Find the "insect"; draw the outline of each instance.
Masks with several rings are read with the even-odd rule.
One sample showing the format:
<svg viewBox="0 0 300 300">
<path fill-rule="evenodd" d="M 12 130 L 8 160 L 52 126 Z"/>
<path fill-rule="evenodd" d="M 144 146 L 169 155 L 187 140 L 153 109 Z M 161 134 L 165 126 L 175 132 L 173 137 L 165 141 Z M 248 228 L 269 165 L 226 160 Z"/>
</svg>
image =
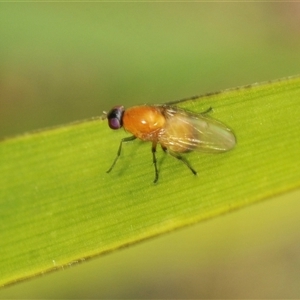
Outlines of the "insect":
<svg viewBox="0 0 300 300">
<path fill-rule="evenodd" d="M 137 138 L 146 141 L 152 142 L 152 155 L 155 174 L 154 183 L 158 181 L 159 174 L 157 166 L 156 152 L 157 144 L 160 144 L 163 151 L 168 153 L 185 164 L 195 176 L 197 172 L 181 154 L 190 151 L 200 151 L 210 153 L 219 153 L 228 151 L 234 147 L 236 143 L 236 138 L 232 131 L 220 122 L 207 116 L 208 111 L 201 113 L 197 113 L 191 112 L 173 105 L 146 105 L 136 106 L 126 109 L 122 106 L 114 106 L 107 114 L 108 124 L 111 129 L 116 130 L 123 127 L 126 131 L 132 134 L 132 136 L 126 137 L 121 140 L 116 157 L 107 173 L 111 171 L 115 165 L 121 153 L 123 143 L 135 140 Z"/>
</svg>

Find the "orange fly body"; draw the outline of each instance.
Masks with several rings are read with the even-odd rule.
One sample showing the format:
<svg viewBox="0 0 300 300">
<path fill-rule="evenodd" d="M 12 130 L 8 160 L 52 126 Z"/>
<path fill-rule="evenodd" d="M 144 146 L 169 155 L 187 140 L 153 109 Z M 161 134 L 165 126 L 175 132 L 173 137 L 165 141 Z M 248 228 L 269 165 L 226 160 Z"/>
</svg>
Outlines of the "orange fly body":
<svg viewBox="0 0 300 300">
<path fill-rule="evenodd" d="M 236 138 L 232 131 L 220 122 L 205 115 L 209 111 L 202 113 L 196 113 L 185 110 L 176 106 L 164 104 L 166 105 L 144 105 L 131 107 L 125 110 L 124 106 L 116 106 L 109 111 L 107 115 L 108 123 L 109 127 L 115 130 L 123 127 L 126 131 L 131 133 L 132 136 L 123 138 L 120 143 L 117 155 L 112 165 L 107 172 L 108 173 L 112 170 L 117 161 L 120 156 L 123 142 L 131 141 L 137 138 L 146 141 L 152 142 L 152 152 L 155 175 L 154 184 L 158 179 L 158 173 L 156 157 L 156 150 L 157 144 L 161 145 L 162 149 L 181 161 L 196 175 L 197 173 L 188 162 L 181 154 L 190 151 L 200 151 L 210 153 L 218 153 L 228 151 L 234 147 L 236 143 Z"/>
</svg>

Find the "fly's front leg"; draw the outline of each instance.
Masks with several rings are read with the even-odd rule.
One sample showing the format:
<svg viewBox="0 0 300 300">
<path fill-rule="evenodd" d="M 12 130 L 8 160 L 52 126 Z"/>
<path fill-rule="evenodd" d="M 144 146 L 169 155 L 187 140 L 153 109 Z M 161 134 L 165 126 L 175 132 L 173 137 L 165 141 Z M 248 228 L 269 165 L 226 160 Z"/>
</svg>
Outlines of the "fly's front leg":
<svg viewBox="0 0 300 300">
<path fill-rule="evenodd" d="M 152 148 L 153 162 L 155 170 L 155 177 L 154 182 L 155 184 L 158 180 L 158 172 L 157 165 L 156 154 L 155 156 L 156 150 L 157 142 L 153 142 L 152 144 Z"/>
<path fill-rule="evenodd" d="M 130 136 L 132 137 L 127 137 L 122 139 L 120 143 L 116 158 L 115 159 L 113 163 L 107 172 L 108 173 L 112 170 L 116 163 L 121 153 L 122 147 L 123 142 L 126 142 L 131 141 L 137 138 L 134 136 Z"/>
</svg>

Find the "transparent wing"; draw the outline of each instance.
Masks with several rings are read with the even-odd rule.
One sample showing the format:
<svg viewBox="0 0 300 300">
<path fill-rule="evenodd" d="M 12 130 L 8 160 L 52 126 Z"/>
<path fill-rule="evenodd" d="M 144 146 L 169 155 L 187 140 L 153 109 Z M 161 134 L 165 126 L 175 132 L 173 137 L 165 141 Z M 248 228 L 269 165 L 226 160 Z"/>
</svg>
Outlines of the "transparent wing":
<svg viewBox="0 0 300 300">
<path fill-rule="evenodd" d="M 228 151 L 234 147 L 236 143 L 236 138 L 232 131 L 220 122 L 203 114 L 198 114 L 186 111 L 175 106 L 169 106 L 165 105 L 161 107 L 162 112 L 165 116 L 166 122 L 160 136 L 160 143 L 165 147 L 174 152 L 185 152 L 190 150 L 215 153 Z"/>
</svg>

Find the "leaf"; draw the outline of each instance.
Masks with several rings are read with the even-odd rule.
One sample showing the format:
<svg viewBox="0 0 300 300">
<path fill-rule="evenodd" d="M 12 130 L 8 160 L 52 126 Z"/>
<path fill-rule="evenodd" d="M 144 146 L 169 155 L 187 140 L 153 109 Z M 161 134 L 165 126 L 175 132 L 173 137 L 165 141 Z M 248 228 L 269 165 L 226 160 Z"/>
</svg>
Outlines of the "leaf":
<svg viewBox="0 0 300 300">
<path fill-rule="evenodd" d="M 198 172 L 198 176 L 193 176 L 189 169 L 179 161 L 161 151 L 157 152 L 160 177 L 157 184 L 153 184 L 154 173 L 150 143 L 143 143 L 136 140 L 124 145 L 120 159 L 110 174 L 106 173 L 115 157 L 120 139 L 128 135 L 123 131 L 111 131 L 104 120 L 96 119 L 29 134 L 0 142 L 0 216 L 1 220 L 0 237 L 0 285 L 5 285 L 70 265 L 168 231 L 204 220 L 290 190 L 300 186 L 299 130 L 300 122 L 300 78 L 296 77 L 270 83 L 229 90 L 177 103 L 182 107 L 199 113 L 213 107 L 210 115 L 233 129 L 237 138 L 237 146 L 232 151 L 222 154 L 189 153 L 185 156 Z"/>
</svg>

